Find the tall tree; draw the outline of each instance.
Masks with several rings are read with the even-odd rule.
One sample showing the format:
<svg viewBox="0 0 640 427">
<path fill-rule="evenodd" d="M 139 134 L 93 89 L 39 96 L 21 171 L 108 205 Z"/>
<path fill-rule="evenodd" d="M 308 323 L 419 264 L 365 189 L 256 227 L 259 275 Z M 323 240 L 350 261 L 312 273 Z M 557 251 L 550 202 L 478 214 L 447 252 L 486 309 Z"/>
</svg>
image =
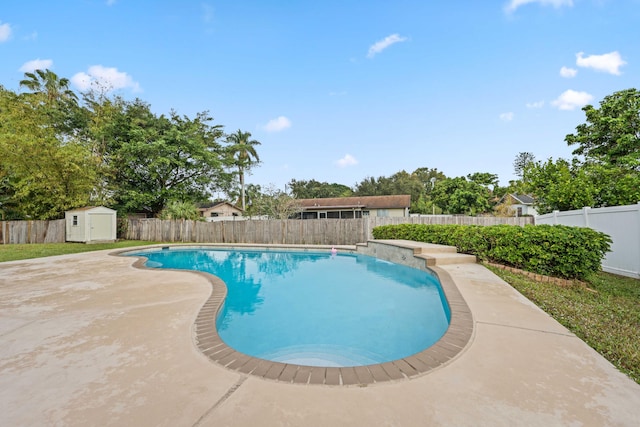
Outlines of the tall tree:
<svg viewBox="0 0 640 427">
<path fill-rule="evenodd" d="M 514 171 L 515 175 L 522 179 L 524 172 L 526 168 L 529 164 L 535 161 L 535 155 L 529 152 L 520 152 L 515 158 L 513 163 Z"/>
<path fill-rule="evenodd" d="M 488 188 L 491 186 L 491 190 L 497 186 L 499 180 L 498 175 L 486 172 L 475 172 L 467 175 L 468 180 Z"/>
<path fill-rule="evenodd" d="M 347 197 L 351 196 L 353 192 L 351 188 L 345 185 L 336 183 L 320 182 L 313 179 L 311 180 L 298 180 L 292 179 L 287 185 L 294 197 L 299 199 L 318 198 Z"/>
<path fill-rule="evenodd" d="M 92 204 L 110 206 L 114 203 L 114 196 L 119 184 L 115 177 L 122 166 L 117 161 L 116 153 L 129 138 L 129 132 L 131 125 L 127 111 L 134 103 L 126 101 L 119 96 L 108 97 L 105 91 L 98 88 L 93 88 L 82 94 L 83 110 L 86 117 L 86 122 L 77 138 L 91 151 L 95 159 L 97 170 L 97 181 L 91 197 Z"/>
<path fill-rule="evenodd" d="M 58 137 L 62 139 L 67 139 L 75 135 L 84 125 L 84 116 L 78 104 L 78 96 L 69 88 L 70 80 L 62 78 L 49 69 L 43 70 L 38 69 L 31 73 L 27 72 L 24 79 L 19 82 L 20 86 L 31 92 L 24 97 L 33 107 L 38 109 L 48 116 L 49 120 L 47 124 L 55 129 Z"/>
<path fill-rule="evenodd" d="M 124 126 L 118 128 L 119 141 L 112 160 L 116 166 L 113 179 L 117 184 L 114 197 L 120 210 L 127 211 L 145 211 L 155 216 L 172 201 L 192 202 L 197 203 L 208 199 L 214 189 L 227 179 L 223 169 L 223 149 L 218 142 L 223 135 L 221 126 L 209 124 L 213 119 L 205 112 L 200 113 L 193 119 L 179 115 L 173 111 L 168 117 L 153 115 L 147 103 L 138 100 L 126 106 Z"/>
<path fill-rule="evenodd" d="M 267 217 L 270 219 L 287 219 L 297 214 L 302 210 L 298 200 L 273 186 L 268 186 L 259 196 L 254 199 L 252 208 L 257 215 L 262 215 Z"/>
<path fill-rule="evenodd" d="M 582 108 L 586 115 L 586 123 L 576 126 L 576 133 L 567 135 L 565 139 L 568 145 L 576 145 L 573 155 L 583 155 L 587 161 L 593 161 L 629 170 L 640 171 L 640 91 L 632 88 L 613 93 L 602 100 L 599 109 L 589 104 Z"/>
<path fill-rule="evenodd" d="M 52 219 L 61 217 L 66 210 L 87 204 L 95 181 L 95 165 L 90 152 L 73 138 L 61 138 L 52 124 L 52 119 L 47 110 L 34 103 L 32 94 L 18 94 L 0 89 L 0 170 L 3 177 L 4 204 L 11 206 L 14 216 L 19 218 Z"/>
<path fill-rule="evenodd" d="M 441 208 L 443 212 L 451 214 L 460 214 L 475 215 L 490 211 L 490 192 L 488 188 L 472 181 L 468 181 L 465 177 L 457 177 L 455 178 L 449 178 L 437 183 L 431 195 L 434 203 Z"/>
<path fill-rule="evenodd" d="M 433 189 L 435 183 L 446 179 L 446 175 L 442 172 L 435 168 L 422 167 L 415 170 L 412 174 L 423 184 L 426 194 L 429 195 Z"/>
<path fill-rule="evenodd" d="M 32 72 L 25 73 L 25 79 L 21 80 L 19 84 L 34 93 L 41 93 L 45 95 L 47 102 L 53 103 L 57 100 L 72 99 L 77 100 L 77 96 L 69 87 L 70 81 L 66 78 L 60 78 L 52 71 L 48 69 L 39 69 Z"/>
<path fill-rule="evenodd" d="M 561 158 L 556 161 L 549 159 L 545 162 L 530 163 L 525 170 L 527 181 L 535 198 L 535 206 L 538 213 L 543 214 L 558 210 L 562 211 L 566 210 L 579 209 L 586 206 L 595 206 L 595 196 L 598 191 L 586 171 L 575 158 L 573 163 Z"/>
<path fill-rule="evenodd" d="M 562 159 L 531 163 L 526 169 L 527 186 L 536 197 L 536 209 L 541 214 L 548 213 L 557 210 L 562 211 L 578 209 L 585 207 L 599 207 L 635 204 L 640 198 L 640 174 L 633 171 L 627 171 L 607 165 L 589 163 L 583 164 L 575 157 L 572 162 Z"/>
<path fill-rule="evenodd" d="M 242 209 L 245 210 L 245 172 L 260 161 L 255 147 L 261 143 L 256 140 L 251 139 L 251 133 L 247 132 L 243 132 L 239 129 L 234 133 L 227 136 L 228 150 L 233 160 L 233 164 L 237 167 L 241 190 Z"/>
</svg>

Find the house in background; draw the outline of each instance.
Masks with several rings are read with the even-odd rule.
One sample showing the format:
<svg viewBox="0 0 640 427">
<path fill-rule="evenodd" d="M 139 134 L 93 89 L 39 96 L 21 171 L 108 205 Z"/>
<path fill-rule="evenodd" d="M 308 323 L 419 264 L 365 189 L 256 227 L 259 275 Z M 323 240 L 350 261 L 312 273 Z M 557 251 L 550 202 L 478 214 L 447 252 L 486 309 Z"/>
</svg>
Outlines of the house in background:
<svg viewBox="0 0 640 427">
<path fill-rule="evenodd" d="M 535 201 L 533 197 L 529 195 L 524 195 L 509 193 L 503 196 L 500 200 L 499 204 L 504 204 L 514 211 L 514 216 L 520 217 L 523 216 L 534 216 L 539 215 L 533 205 L 534 201 Z"/>
<path fill-rule="evenodd" d="M 241 216 L 242 218 L 243 210 L 228 202 L 212 202 L 214 203 L 205 204 L 198 208 L 200 215 L 208 221 L 216 221 L 240 219 Z"/>
<path fill-rule="evenodd" d="M 65 212 L 66 241 L 71 242 L 80 242 L 87 243 L 116 241 L 117 231 L 117 224 L 116 211 L 102 206 L 96 207 L 86 207 L 68 211 Z"/>
<path fill-rule="evenodd" d="M 343 197 L 335 198 L 297 199 L 302 211 L 296 217 L 304 219 L 339 219 L 360 218 L 369 216 L 380 217 L 409 217 L 409 209 L 411 201 L 411 195 L 387 195 L 382 196 Z"/>
</svg>

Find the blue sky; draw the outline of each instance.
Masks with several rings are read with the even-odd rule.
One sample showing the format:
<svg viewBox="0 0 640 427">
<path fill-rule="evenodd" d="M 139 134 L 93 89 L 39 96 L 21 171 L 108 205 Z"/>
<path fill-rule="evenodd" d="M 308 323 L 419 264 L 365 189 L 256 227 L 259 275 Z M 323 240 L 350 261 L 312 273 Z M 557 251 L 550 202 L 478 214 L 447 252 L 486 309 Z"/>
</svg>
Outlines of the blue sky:
<svg viewBox="0 0 640 427">
<path fill-rule="evenodd" d="M 581 107 L 587 103 L 597 106 L 605 95 L 638 86 L 640 55 L 640 0 L 460 0 L 446 1 L 400 0 L 341 1 L 211 0 L 207 1 L 125 0 L 4 0 L 0 9 L 0 85 L 16 91 L 25 71 L 45 67 L 73 81 L 73 88 L 81 91 L 97 80 L 128 100 L 138 97 L 149 103 L 154 112 L 166 114 L 172 109 L 191 117 L 206 109 L 229 134 L 241 128 L 263 144 L 257 148 L 262 161 L 246 182 L 282 188 L 290 179 L 335 182 L 352 186 L 367 177 L 389 176 L 400 170 L 412 171 L 420 167 L 436 168 L 452 177 L 477 172 L 497 173 L 503 186 L 514 178 L 512 161 L 519 152 L 530 151 L 540 160 L 572 155 L 563 138 L 585 120 Z"/>
</svg>

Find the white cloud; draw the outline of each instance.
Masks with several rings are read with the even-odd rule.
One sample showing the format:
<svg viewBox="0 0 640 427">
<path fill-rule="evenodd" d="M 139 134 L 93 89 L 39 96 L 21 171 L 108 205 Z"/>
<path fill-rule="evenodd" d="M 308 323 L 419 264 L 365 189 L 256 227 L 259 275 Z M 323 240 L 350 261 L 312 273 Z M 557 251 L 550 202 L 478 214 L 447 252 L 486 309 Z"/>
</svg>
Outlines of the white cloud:
<svg viewBox="0 0 640 427">
<path fill-rule="evenodd" d="M 383 50 L 396 43 L 401 42 L 408 40 L 406 37 L 402 37 L 397 34 L 393 34 L 388 36 L 381 40 L 375 43 L 369 48 L 367 56 L 369 58 L 373 58 L 377 54 L 383 51 Z"/>
<path fill-rule="evenodd" d="M 543 107 L 545 102 L 543 101 L 535 101 L 537 102 L 527 103 L 526 106 L 527 108 L 538 109 L 536 108 L 541 108 Z"/>
<path fill-rule="evenodd" d="M 578 71 L 578 70 L 571 68 L 570 68 L 563 66 L 560 70 L 560 75 L 565 78 L 571 78 L 575 77 Z"/>
<path fill-rule="evenodd" d="M 357 165 L 358 161 L 351 155 L 350 154 L 346 154 L 343 158 L 340 159 L 335 162 L 338 166 L 342 168 L 350 166 Z"/>
<path fill-rule="evenodd" d="M 130 88 L 133 92 L 140 92 L 141 90 L 139 83 L 134 81 L 131 76 L 125 72 L 121 72 L 113 67 L 105 67 L 101 65 L 93 65 L 85 72 L 80 72 L 74 75 L 71 79 L 72 83 L 81 90 L 89 90 L 93 84 L 98 85 L 107 91 Z"/>
<path fill-rule="evenodd" d="M 555 8 L 559 8 L 563 6 L 573 6 L 573 0 L 510 0 L 506 6 L 505 5 L 505 10 L 507 13 L 511 13 L 521 6 L 528 4 L 535 3 L 539 4 L 543 6 L 552 6 Z"/>
<path fill-rule="evenodd" d="M 0 43 L 3 42 L 8 41 L 11 36 L 12 31 L 11 26 L 7 23 L 3 24 L 0 24 Z"/>
<path fill-rule="evenodd" d="M 505 113 L 501 113 L 499 116 L 500 120 L 505 121 L 512 121 L 514 117 L 514 113 L 512 112 L 507 112 Z"/>
<path fill-rule="evenodd" d="M 39 69 L 43 70 L 52 68 L 53 62 L 51 59 L 38 59 L 33 60 L 29 61 L 22 65 L 19 69 L 19 71 L 26 72 L 32 72 Z"/>
<path fill-rule="evenodd" d="M 270 120 L 263 128 L 268 132 L 279 132 L 291 127 L 292 125 L 291 121 L 287 117 L 283 116 L 280 116 L 275 119 Z"/>
<path fill-rule="evenodd" d="M 560 95 L 557 99 L 551 102 L 551 104 L 561 110 L 573 110 L 576 108 L 582 107 L 587 104 L 593 99 L 592 95 L 586 92 L 580 92 L 571 90 L 567 90 Z"/>
<path fill-rule="evenodd" d="M 584 53 L 580 52 L 576 54 L 576 65 L 587 68 L 591 68 L 597 71 L 605 72 L 616 75 L 621 75 L 619 68 L 626 64 L 617 51 L 616 51 L 601 55 L 591 55 L 583 58 Z"/>
</svg>

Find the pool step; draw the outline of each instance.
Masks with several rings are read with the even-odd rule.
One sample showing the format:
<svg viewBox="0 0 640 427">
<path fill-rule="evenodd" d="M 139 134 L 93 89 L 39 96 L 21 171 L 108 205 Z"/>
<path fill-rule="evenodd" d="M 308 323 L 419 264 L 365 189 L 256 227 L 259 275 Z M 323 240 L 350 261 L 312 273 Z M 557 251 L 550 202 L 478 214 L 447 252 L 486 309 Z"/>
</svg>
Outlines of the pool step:
<svg viewBox="0 0 640 427">
<path fill-rule="evenodd" d="M 452 264 L 457 264 L 476 263 L 477 261 L 476 256 L 467 254 L 453 253 L 437 253 L 430 252 L 413 255 L 419 258 L 423 258 L 426 260 L 427 266 L 445 265 Z"/>
<path fill-rule="evenodd" d="M 475 255 L 463 254 L 458 253 L 455 246 L 440 245 L 406 240 L 371 240 L 364 244 L 358 244 L 357 247 L 358 252 L 376 256 L 394 262 L 406 264 L 411 264 L 411 261 L 406 262 L 408 253 L 414 256 L 412 258 L 423 259 L 427 267 L 441 265 L 474 263 L 478 262 Z"/>
</svg>

